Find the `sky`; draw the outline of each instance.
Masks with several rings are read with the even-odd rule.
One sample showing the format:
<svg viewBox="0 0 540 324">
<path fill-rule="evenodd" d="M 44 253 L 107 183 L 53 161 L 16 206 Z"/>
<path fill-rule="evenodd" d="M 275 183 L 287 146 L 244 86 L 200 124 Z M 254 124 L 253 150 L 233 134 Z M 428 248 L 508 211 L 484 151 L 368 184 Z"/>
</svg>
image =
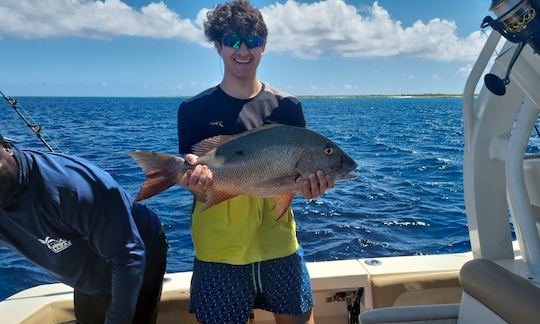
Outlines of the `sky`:
<svg viewBox="0 0 540 324">
<path fill-rule="evenodd" d="M 130 97 L 191 96 L 218 84 L 223 76 L 223 65 L 214 48 L 205 40 L 203 26 L 206 12 L 223 1 L 197 0 L 172 0 L 160 1 L 134 0 L 0 0 L 0 90 L 12 96 L 125 96 Z M 317 1 L 251 0 L 252 4 L 261 10 L 269 31 L 266 50 L 258 70 L 259 80 L 295 95 L 340 95 L 448 93 L 461 94 L 468 74 L 489 33 L 480 29 L 481 20 L 489 13 L 490 0 L 457 0 L 447 1 L 425 0 L 327 0 Z"/>
</svg>

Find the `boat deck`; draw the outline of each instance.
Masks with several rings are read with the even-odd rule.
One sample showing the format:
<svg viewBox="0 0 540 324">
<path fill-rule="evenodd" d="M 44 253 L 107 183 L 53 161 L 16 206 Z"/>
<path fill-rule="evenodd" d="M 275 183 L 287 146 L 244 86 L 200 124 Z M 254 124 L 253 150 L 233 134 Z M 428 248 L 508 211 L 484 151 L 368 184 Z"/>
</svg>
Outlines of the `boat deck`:
<svg viewBox="0 0 540 324">
<path fill-rule="evenodd" d="M 461 297 L 461 290 L 457 279 L 458 271 L 465 262 L 472 259 L 472 252 L 458 254 L 390 257 L 371 259 L 347 260 L 308 263 L 316 305 L 314 311 L 316 322 L 320 324 L 348 323 L 347 302 L 345 296 L 352 296 L 359 291 L 363 292 L 361 309 L 365 310 L 378 307 L 441 303 L 456 303 Z M 0 303 L 0 313 L 4 323 L 73 323 L 72 288 L 62 284 L 49 284 L 28 289 L 12 296 Z M 197 323 L 194 315 L 189 313 L 189 290 L 192 272 L 166 274 L 164 283 L 158 323 Z M 255 310 L 254 323 L 274 323 L 272 314 L 261 310 Z"/>
</svg>

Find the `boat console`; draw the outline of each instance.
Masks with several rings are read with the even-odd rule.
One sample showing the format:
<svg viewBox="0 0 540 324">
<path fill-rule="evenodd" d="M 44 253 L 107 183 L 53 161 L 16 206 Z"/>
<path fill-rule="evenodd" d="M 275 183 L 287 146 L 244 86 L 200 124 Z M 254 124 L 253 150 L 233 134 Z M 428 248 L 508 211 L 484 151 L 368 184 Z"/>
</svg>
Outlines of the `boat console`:
<svg viewBox="0 0 540 324">
<path fill-rule="evenodd" d="M 369 311 L 360 315 L 361 323 L 387 323 L 408 321 L 421 322 L 470 323 L 536 323 L 540 316 L 540 155 L 526 153 L 540 112 L 540 0 L 493 0 L 490 10 L 497 14 L 497 20 L 486 16 L 482 26 L 493 28 L 468 78 L 464 92 L 463 105 L 464 134 L 465 138 L 463 170 L 465 204 L 473 258 L 460 269 L 459 280 L 464 293 L 459 304 L 383 308 Z M 502 35 L 507 40 L 497 53 Z M 518 254 L 513 247 L 515 239 L 520 248 Z M 481 87 L 479 95 L 474 95 L 480 83 Z M 490 64 L 490 72 L 481 78 Z"/>
</svg>

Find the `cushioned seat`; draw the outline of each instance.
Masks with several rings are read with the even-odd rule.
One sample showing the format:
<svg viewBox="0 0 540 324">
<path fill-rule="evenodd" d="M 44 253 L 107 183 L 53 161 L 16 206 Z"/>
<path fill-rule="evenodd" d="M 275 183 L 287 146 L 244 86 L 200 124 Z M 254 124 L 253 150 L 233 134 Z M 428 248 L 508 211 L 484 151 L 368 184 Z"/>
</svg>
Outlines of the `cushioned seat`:
<svg viewBox="0 0 540 324">
<path fill-rule="evenodd" d="M 459 280 L 464 292 L 460 304 L 425 305 L 402 307 L 391 307 L 375 309 L 360 314 L 360 322 L 364 324 L 385 323 L 460 323 L 540 323 L 540 289 L 530 282 L 491 261 L 483 259 L 477 259 L 467 262 L 460 271 Z"/>
</svg>

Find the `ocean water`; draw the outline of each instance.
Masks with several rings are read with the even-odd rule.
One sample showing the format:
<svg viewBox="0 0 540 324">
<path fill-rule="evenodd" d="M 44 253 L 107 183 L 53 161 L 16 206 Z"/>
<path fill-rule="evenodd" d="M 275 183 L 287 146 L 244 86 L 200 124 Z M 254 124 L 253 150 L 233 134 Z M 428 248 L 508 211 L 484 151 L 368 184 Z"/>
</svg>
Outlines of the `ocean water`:
<svg viewBox="0 0 540 324">
<path fill-rule="evenodd" d="M 309 128 L 320 132 L 340 145 L 358 164 L 359 177 L 352 181 L 338 183 L 335 188 L 316 200 L 307 201 L 297 196 L 293 203 L 297 221 L 298 236 L 308 262 L 386 256 L 452 253 L 470 250 L 463 196 L 462 171 L 463 136 L 461 98 L 304 98 L 302 101 Z M 134 150 L 147 150 L 173 154 L 177 153 L 176 111 L 182 98 L 119 98 L 23 97 L 18 99 L 25 112 L 45 128 L 43 132 L 65 153 L 81 156 L 109 171 L 117 181 L 135 196 L 143 179 L 142 172 L 126 152 Z M 189 231 L 191 195 L 185 190 L 177 186 L 146 201 L 160 216 L 170 242 L 167 272 L 188 271 L 192 270 L 193 248 Z M 21 257 L 0 245 L 0 300 L 28 287 L 55 281 L 44 272 Z M 7 103 L 0 103 L 0 133 L 17 139 L 19 147 L 46 150 Z"/>
</svg>

